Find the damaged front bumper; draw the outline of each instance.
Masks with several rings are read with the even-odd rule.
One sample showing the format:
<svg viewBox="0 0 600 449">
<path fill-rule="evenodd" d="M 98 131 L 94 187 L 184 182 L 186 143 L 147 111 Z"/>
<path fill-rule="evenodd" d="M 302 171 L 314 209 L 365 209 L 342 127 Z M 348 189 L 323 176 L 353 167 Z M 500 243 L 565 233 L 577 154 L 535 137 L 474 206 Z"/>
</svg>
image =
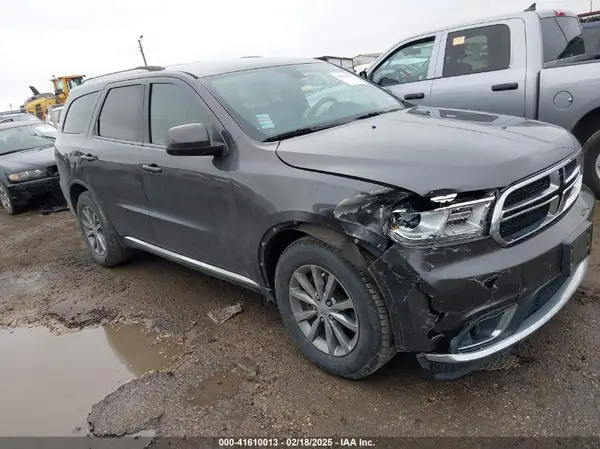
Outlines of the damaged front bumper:
<svg viewBox="0 0 600 449">
<path fill-rule="evenodd" d="M 491 361 L 510 352 L 515 345 L 533 333 L 551 319 L 568 301 L 576 291 L 586 274 L 588 263 L 586 244 L 591 244 L 592 218 L 595 202 L 590 190 L 584 188 L 573 206 L 564 216 L 538 234 L 511 247 L 502 248 L 490 238 L 454 246 L 415 249 L 396 244 L 389 249 L 369 267 L 369 271 L 376 281 L 386 301 L 398 351 L 416 353 L 420 364 L 437 378 L 447 379 L 456 378 L 483 367 Z M 584 248 L 571 264 L 571 248 L 582 243 Z"/>
<path fill-rule="evenodd" d="M 24 204 L 33 198 L 44 195 L 60 195 L 62 198 L 62 193 L 60 189 L 58 176 L 53 176 L 24 182 L 16 184 L 9 184 L 8 189 L 15 204 Z"/>
</svg>

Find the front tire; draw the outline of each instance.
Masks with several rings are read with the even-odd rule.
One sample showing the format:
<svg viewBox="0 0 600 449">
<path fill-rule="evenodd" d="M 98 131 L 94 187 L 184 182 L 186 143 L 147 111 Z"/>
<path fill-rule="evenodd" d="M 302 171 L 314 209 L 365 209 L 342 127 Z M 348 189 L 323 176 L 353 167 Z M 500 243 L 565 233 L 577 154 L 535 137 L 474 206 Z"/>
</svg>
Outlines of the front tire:
<svg viewBox="0 0 600 449">
<path fill-rule="evenodd" d="M 313 237 L 305 237 L 294 242 L 285 249 L 278 262 L 275 275 L 275 288 L 277 300 L 282 319 L 294 342 L 308 359 L 328 373 L 352 379 L 363 378 L 375 372 L 387 362 L 391 353 L 391 335 L 388 312 L 384 302 L 370 278 L 345 259 L 339 250 Z"/>
<path fill-rule="evenodd" d="M 590 137 L 585 143 L 583 147 L 584 157 L 584 172 L 583 181 L 593 192 L 597 200 L 600 200 L 600 131 L 598 131 Z"/>
<path fill-rule="evenodd" d="M 122 263 L 129 259 L 130 255 L 130 250 L 124 246 L 118 234 L 98 204 L 89 192 L 83 192 L 79 197 L 77 203 L 77 218 L 80 230 L 84 238 L 84 241 L 93 259 L 99 264 L 106 267 L 111 267 Z"/>
<path fill-rule="evenodd" d="M 0 206 L 10 215 L 15 215 L 20 213 L 21 209 L 20 205 L 14 203 L 12 196 L 9 191 L 7 187 L 0 181 Z"/>
</svg>

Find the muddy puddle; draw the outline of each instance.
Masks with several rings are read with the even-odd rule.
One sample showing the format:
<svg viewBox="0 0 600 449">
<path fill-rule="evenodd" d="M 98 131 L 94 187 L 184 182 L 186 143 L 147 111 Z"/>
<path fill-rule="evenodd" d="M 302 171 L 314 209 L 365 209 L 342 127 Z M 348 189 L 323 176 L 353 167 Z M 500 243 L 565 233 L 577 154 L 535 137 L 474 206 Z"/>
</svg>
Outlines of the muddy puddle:
<svg viewBox="0 0 600 449">
<path fill-rule="evenodd" d="M 182 345 L 171 340 L 163 338 L 140 325 L 119 325 L 85 329 L 79 332 L 55 335 L 45 328 L 21 328 L 0 330 L 0 365 L 1 369 L 0 396 L 0 436 L 58 436 L 87 434 L 87 416 L 92 406 L 121 385 L 152 370 L 163 370 L 171 367 L 183 351 Z"/>
</svg>

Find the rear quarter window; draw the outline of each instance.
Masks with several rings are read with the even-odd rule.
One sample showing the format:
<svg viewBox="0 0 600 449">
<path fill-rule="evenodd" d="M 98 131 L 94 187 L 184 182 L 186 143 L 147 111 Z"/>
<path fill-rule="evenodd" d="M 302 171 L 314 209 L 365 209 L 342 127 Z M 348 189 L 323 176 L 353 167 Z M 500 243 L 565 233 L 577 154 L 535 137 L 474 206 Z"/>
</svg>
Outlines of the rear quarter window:
<svg viewBox="0 0 600 449">
<path fill-rule="evenodd" d="M 585 43 L 586 50 L 588 54 L 595 55 L 600 54 L 600 22 L 594 22 L 593 25 L 583 25 L 583 35 Z"/>
<path fill-rule="evenodd" d="M 81 96 L 72 101 L 65 117 L 62 132 L 69 134 L 76 134 L 83 133 L 88 127 L 94 107 L 99 96 L 99 92 L 95 92 Z"/>
<path fill-rule="evenodd" d="M 581 25 L 577 17 L 548 17 L 541 20 L 542 35 L 543 41 L 543 50 L 544 62 L 549 62 L 581 55 L 585 54 L 586 50 L 582 33 Z"/>
</svg>

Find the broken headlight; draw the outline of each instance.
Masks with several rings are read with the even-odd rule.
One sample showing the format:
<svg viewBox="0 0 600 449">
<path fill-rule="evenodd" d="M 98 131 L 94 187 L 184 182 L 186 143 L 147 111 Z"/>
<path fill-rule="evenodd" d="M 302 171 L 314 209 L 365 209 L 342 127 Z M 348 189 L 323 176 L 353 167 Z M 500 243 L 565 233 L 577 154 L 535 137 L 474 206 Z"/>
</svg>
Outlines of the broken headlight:
<svg viewBox="0 0 600 449">
<path fill-rule="evenodd" d="M 449 243 L 476 238 L 483 236 L 486 228 L 486 221 L 490 207 L 495 198 L 493 195 L 487 195 L 483 198 L 458 201 L 452 204 L 442 206 L 429 200 L 423 201 L 407 201 L 396 206 L 391 213 L 388 231 L 389 238 L 397 242 L 407 244 L 438 243 Z"/>
</svg>

